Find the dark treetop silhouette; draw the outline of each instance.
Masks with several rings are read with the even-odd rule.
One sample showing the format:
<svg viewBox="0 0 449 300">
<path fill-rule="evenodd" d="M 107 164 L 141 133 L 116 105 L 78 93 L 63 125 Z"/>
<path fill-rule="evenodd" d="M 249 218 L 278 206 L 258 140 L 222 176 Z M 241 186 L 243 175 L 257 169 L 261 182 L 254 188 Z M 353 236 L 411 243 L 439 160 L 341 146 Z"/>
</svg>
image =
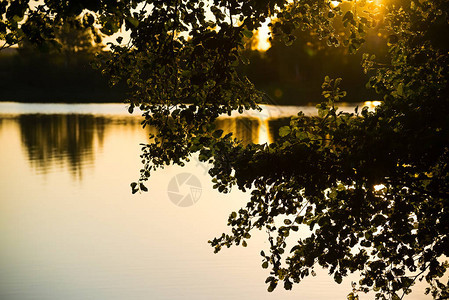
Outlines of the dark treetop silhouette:
<svg viewBox="0 0 449 300">
<path fill-rule="evenodd" d="M 325 267 L 338 283 L 349 272 L 360 271 L 360 280 L 348 298 L 357 298 L 357 292 L 375 290 L 379 298 L 399 299 L 405 296 L 417 279 L 425 278 L 434 297 L 444 299 L 449 296 L 448 283 L 440 282 L 449 265 L 442 260 L 449 254 L 449 151 L 448 46 L 442 35 L 448 28 L 448 0 L 392 1 L 349 1 L 350 5 L 338 5 L 340 1 L 317 0 L 289 1 L 276 0 L 168 1 L 62 1 L 47 0 L 44 5 L 30 7 L 29 1 L 1 1 L 0 38 L 6 47 L 25 39 L 35 44 L 57 43 L 53 31 L 70 18 L 81 16 L 83 27 L 90 28 L 99 25 L 103 34 L 111 35 L 123 29 L 130 33 L 130 40 L 124 44 L 121 36 L 111 45 L 111 51 L 97 57 L 95 66 L 110 77 L 111 85 L 125 80 L 131 89 L 128 100 L 130 113 L 138 105 L 144 112 L 143 126 L 152 125 L 158 129 L 151 144 L 143 145 L 141 178 L 131 185 L 133 192 L 147 190 L 144 183 L 157 168 L 170 164 L 183 165 L 193 153 L 198 153 L 201 160 L 213 163 L 209 173 L 218 191 L 226 194 L 234 185 L 242 190 L 251 189 L 251 198 L 244 208 L 231 214 L 228 221 L 233 231 L 209 241 L 216 251 L 233 244 L 246 246 L 253 229 L 266 230 L 271 247 L 268 253 L 262 252 L 263 268 L 271 268 L 267 283 L 271 292 L 281 281 L 287 290 L 311 273 L 317 265 Z M 262 97 L 249 80 L 238 75 L 235 68 L 244 61 L 241 54 L 245 41 L 268 18 L 273 18 L 271 32 L 288 44 L 293 43 L 295 29 L 309 30 L 332 46 L 344 45 L 351 53 L 359 50 L 370 27 L 387 35 L 388 56 L 379 59 L 367 54 L 362 57 L 363 69 L 371 75 L 367 87 L 376 91 L 383 103 L 373 112 L 340 113 L 334 104 L 347 94 L 339 88 L 340 79 L 326 78 L 323 87 L 324 102 L 318 105 L 318 117 L 306 117 L 300 113 L 279 131 L 281 139 L 270 145 L 243 144 L 213 127 L 213 121 L 221 114 L 255 108 Z M 288 235 L 305 227 L 311 229 L 308 238 L 286 243 Z M 337 21 L 343 23 L 343 32 L 332 27 Z"/>
</svg>

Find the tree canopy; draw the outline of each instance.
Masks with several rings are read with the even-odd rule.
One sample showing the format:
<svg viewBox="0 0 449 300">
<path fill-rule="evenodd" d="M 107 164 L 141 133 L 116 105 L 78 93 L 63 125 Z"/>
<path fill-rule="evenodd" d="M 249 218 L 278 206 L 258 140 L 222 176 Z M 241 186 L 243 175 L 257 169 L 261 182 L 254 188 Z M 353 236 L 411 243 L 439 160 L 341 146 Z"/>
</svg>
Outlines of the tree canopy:
<svg viewBox="0 0 449 300">
<path fill-rule="evenodd" d="M 29 0 L 1 1 L 0 37 L 8 47 L 26 38 L 36 44 L 57 43 L 53 30 L 70 18 L 81 17 L 85 28 L 98 28 L 105 36 L 127 31 L 130 39 L 119 37 L 109 45 L 112 50 L 97 57 L 94 66 L 110 77 L 111 85 L 125 80 L 131 89 L 128 101 L 130 113 L 136 106 L 144 111 L 142 126 L 155 126 L 159 132 L 151 136 L 152 142 L 142 146 L 142 166 L 140 179 L 131 185 L 133 192 L 148 190 L 144 184 L 155 170 L 170 164 L 183 165 L 194 154 L 213 165 L 209 172 L 217 190 L 225 194 L 234 186 L 252 193 L 246 206 L 230 215 L 228 223 L 232 231 L 209 241 L 216 251 L 234 244 L 246 246 L 253 230 L 265 230 L 270 244 L 269 253 L 261 252 L 263 268 L 269 268 L 268 290 L 272 291 L 280 282 L 287 290 L 313 272 L 317 266 L 325 267 L 339 284 L 348 273 L 360 272 L 360 280 L 348 297 L 355 300 L 358 292 L 376 291 L 379 299 L 399 299 L 409 292 L 414 282 L 423 278 L 429 283 L 429 291 L 437 300 L 449 297 L 448 282 L 441 281 L 449 266 L 444 260 L 449 254 L 449 145 L 448 52 L 447 41 L 440 35 L 448 30 L 449 0 L 382 1 L 349 1 L 343 6 L 340 1 L 226 0 L 203 1 L 195 0 L 146 1 L 132 0 L 60 1 L 46 0 L 45 4 L 32 7 Z M 279 131 L 280 139 L 272 144 L 242 144 L 230 134 L 225 135 L 212 124 L 220 114 L 257 108 L 263 96 L 249 80 L 237 72 L 238 65 L 248 63 L 242 53 L 244 42 L 266 19 L 271 19 L 271 33 L 288 45 L 294 41 L 297 29 L 311 32 L 330 47 L 340 46 L 355 54 L 364 43 L 367 31 L 373 29 L 386 36 L 387 56 L 378 58 L 367 53 L 363 55 L 362 67 L 371 76 L 366 86 L 377 93 L 382 103 L 373 113 L 365 109 L 351 113 L 341 113 L 336 105 L 347 93 L 340 88 L 341 79 L 325 78 L 317 117 L 306 117 L 301 112 Z M 306 228 L 310 231 L 308 238 L 291 240 L 293 233 Z"/>
</svg>

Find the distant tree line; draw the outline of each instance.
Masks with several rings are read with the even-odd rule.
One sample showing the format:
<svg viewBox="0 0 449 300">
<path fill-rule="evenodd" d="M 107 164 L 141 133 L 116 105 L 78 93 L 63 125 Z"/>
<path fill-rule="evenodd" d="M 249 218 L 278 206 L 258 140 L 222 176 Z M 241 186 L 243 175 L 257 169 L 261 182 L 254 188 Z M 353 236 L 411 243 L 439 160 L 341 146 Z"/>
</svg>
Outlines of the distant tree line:
<svg viewBox="0 0 449 300">
<path fill-rule="evenodd" d="M 57 32 L 56 37 L 60 44 L 56 45 L 43 44 L 39 48 L 25 40 L 19 43 L 19 49 L 0 54 L 0 101 L 43 102 L 121 102 L 125 100 L 128 89 L 126 84 L 110 87 L 106 78 L 92 68 L 91 62 L 94 61 L 95 54 L 104 51 L 100 33 L 82 27 L 80 23 L 85 20 L 75 18 L 65 22 Z M 383 45 L 382 38 L 373 33 L 367 37 L 367 42 L 357 54 L 347 55 L 347 47 L 329 47 L 309 31 L 296 30 L 297 40 L 289 47 L 281 39 L 275 38 L 271 40 L 272 47 L 266 51 L 260 51 L 255 48 L 258 39 L 257 34 L 247 41 L 245 55 L 251 63 L 239 66 L 239 72 L 249 78 L 265 95 L 265 102 L 283 105 L 305 105 L 319 102 L 322 81 L 325 75 L 345 78 L 344 87 L 352 91 L 345 100 L 349 102 L 359 102 L 376 99 L 375 93 L 365 88 L 368 79 L 360 64 L 363 48 L 377 51 L 378 57 L 386 56 L 386 49 L 378 46 Z"/>
<path fill-rule="evenodd" d="M 11 48 L 0 53 L 0 101 L 39 102 L 122 102 L 126 96 L 126 85 L 122 84 L 113 88 L 109 86 L 107 78 L 101 75 L 98 71 L 93 69 L 91 64 L 96 54 L 102 51 L 104 47 L 99 33 L 82 27 L 80 18 L 74 18 L 66 21 L 55 34 L 59 44 L 43 44 L 37 46 L 28 40 L 23 40 L 18 44 L 18 48 Z"/>
</svg>

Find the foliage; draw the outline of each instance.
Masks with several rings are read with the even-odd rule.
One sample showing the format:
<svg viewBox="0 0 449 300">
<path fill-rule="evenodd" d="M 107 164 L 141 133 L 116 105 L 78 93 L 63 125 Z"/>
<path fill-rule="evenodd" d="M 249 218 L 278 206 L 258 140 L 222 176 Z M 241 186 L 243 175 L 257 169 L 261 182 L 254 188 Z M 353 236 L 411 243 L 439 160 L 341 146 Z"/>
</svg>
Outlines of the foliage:
<svg viewBox="0 0 449 300">
<path fill-rule="evenodd" d="M 126 84 L 121 84 L 112 88 L 109 86 L 107 78 L 91 68 L 90 64 L 94 58 L 93 54 L 82 52 L 78 52 L 70 54 L 58 51 L 47 53 L 41 53 L 34 49 L 29 48 L 25 49 L 19 47 L 18 51 L 11 50 L 9 54 L 0 52 L 0 101 L 39 102 L 45 103 L 52 102 L 114 102 L 122 103 L 126 96 L 127 89 Z"/>
<path fill-rule="evenodd" d="M 87 28 L 83 25 L 84 21 L 81 17 L 69 17 L 59 26 L 53 28 L 54 39 L 54 43 L 48 44 L 50 43 L 36 44 L 28 40 L 29 36 L 23 36 L 19 43 L 19 49 L 22 53 L 24 52 L 36 55 L 42 52 L 45 53 L 63 53 L 68 58 L 76 54 L 93 55 L 101 51 L 104 46 L 102 44 L 102 40 L 101 36 L 96 28 Z"/>
<path fill-rule="evenodd" d="M 271 46 L 267 51 L 247 50 L 242 54 L 252 63 L 239 66 L 239 72 L 246 75 L 256 87 L 264 92 L 279 104 L 302 105 L 319 102 L 320 88 L 323 78 L 327 75 L 334 78 L 343 77 L 342 88 L 351 89 L 351 93 L 345 98 L 345 102 L 375 101 L 378 97 L 374 91 L 365 88 L 368 77 L 359 66 L 365 49 L 372 49 L 376 57 L 384 57 L 386 53 L 386 45 L 384 37 L 378 37 L 376 30 L 372 28 L 367 34 L 365 43 L 355 55 L 347 55 L 347 48 L 341 47 L 330 47 L 322 40 L 298 29 L 293 33 L 297 37 L 291 46 L 287 46 L 280 38 L 274 37 L 271 42 Z M 385 46 L 380 48 L 379 44 Z"/>
<path fill-rule="evenodd" d="M 271 268 L 267 283 L 271 292 L 281 281 L 287 290 L 313 272 L 317 265 L 324 266 L 339 284 L 348 273 L 359 271 L 361 279 L 357 289 L 347 297 L 354 300 L 357 291 L 378 291 L 378 298 L 398 299 L 407 294 L 415 281 L 423 276 L 430 286 L 429 290 L 436 299 L 448 297 L 448 283 L 439 282 L 449 265 L 441 260 L 449 254 L 449 194 L 448 51 L 435 33 L 444 32 L 448 23 L 448 0 L 399 1 L 394 5 L 387 5 L 377 14 L 371 9 L 365 10 L 368 1 L 353 1 L 347 10 L 326 0 L 272 1 L 136 1 L 124 1 L 88 1 L 72 2 L 46 1 L 46 5 L 27 9 L 28 1 L 2 2 L 0 36 L 10 45 L 24 36 L 37 43 L 54 42 L 51 24 L 60 25 L 65 18 L 82 15 L 88 27 L 100 23 L 103 34 L 110 35 L 123 28 L 131 33 L 128 44 L 120 37 L 111 46 L 112 51 L 99 57 L 96 67 L 109 75 L 113 85 L 124 79 L 133 91 L 128 100 L 130 112 L 138 105 L 144 112 L 143 126 L 152 125 L 159 130 L 150 143 L 143 146 L 141 178 L 131 186 L 133 191 L 146 190 L 144 183 L 155 169 L 171 164 L 183 165 L 193 153 L 214 165 L 209 172 L 218 191 L 226 193 L 234 186 L 244 191 L 251 190 L 251 198 L 244 208 L 231 214 L 228 221 L 233 232 L 209 241 L 216 251 L 234 244 L 245 246 L 254 228 L 266 230 L 270 244 L 269 253 L 262 252 L 263 268 Z M 364 44 L 367 28 L 380 24 L 378 29 L 388 34 L 389 58 L 380 61 L 370 55 L 364 55 L 363 68 L 372 75 L 367 86 L 376 90 L 384 103 L 373 112 L 364 109 L 351 114 L 339 112 L 335 104 L 347 94 L 339 88 L 341 79 L 326 78 L 323 87 L 324 102 L 318 105 L 318 117 L 306 117 L 301 113 L 280 130 L 280 140 L 270 145 L 243 145 L 229 134 L 225 135 L 211 124 L 220 114 L 256 108 L 261 95 L 248 80 L 238 75 L 236 69 L 242 62 L 243 41 L 268 17 L 276 17 L 271 30 L 287 44 L 293 43 L 295 29 L 310 30 L 331 45 L 343 45 L 353 54 Z M 309 228 L 309 237 L 291 242 L 295 232 Z M 336 19 L 345 27 L 345 34 L 341 34 L 333 28 Z"/>
</svg>

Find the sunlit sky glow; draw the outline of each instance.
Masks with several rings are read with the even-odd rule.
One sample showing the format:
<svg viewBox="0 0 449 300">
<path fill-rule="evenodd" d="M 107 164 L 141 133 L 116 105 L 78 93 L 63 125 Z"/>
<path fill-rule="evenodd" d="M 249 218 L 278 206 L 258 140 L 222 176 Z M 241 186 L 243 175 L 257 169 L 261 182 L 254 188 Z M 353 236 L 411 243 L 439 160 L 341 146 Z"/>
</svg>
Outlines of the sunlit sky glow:
<svg viewBox="0 0 449 300">
<path fill-rule="evenodd" d="M 331 1 L 331 3 L 333 6 L 337 6 L 341 4 L 343 2 L 345 2 L 345 0 L 340 0 L 342 1 Z M 384 1 L 382 0 L 368 0 L 367 2 L 369 3 L 380 4 Z"/>
<path fill-rule="evenodd" d="M 257 49 L 261 51 L 265 51 L 269 49 L 271 45 L 268 39 L 269 37 L 270 30 L 268 26 L 268 25 L 270 22 L 270 20 L 268 20 L 264 23 L 263 23 L 261 27 L 258 31 L 258 42 Z"/>
</svg>

